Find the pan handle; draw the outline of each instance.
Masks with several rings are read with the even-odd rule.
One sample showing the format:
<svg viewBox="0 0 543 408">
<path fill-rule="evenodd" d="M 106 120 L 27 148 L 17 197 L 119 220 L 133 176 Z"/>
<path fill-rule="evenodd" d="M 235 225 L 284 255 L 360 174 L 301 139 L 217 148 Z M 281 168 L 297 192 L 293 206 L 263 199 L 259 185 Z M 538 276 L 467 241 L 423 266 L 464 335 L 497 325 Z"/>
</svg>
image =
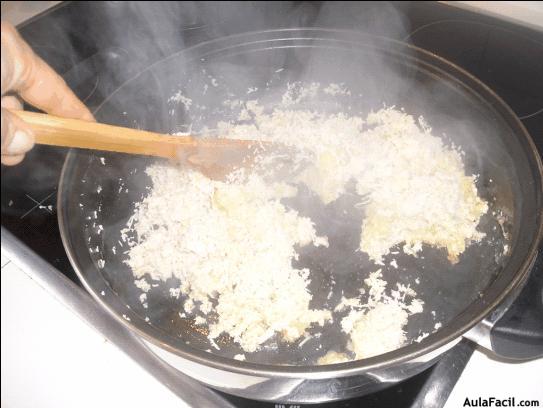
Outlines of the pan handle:
<svg viewBox="0 0 543 408">
<path fill-rule="evenodd" d="M 513 295 L 509 301 L 492 313 L 479 324 L 468 332 L 464 336 L 486 349 L 492 354 L 497 357 L 513 360 L 529 360 L 543 357 L 543 247 L 539 251 L 535 259 L 529 277 L 517 296 Z"/>
</svg>

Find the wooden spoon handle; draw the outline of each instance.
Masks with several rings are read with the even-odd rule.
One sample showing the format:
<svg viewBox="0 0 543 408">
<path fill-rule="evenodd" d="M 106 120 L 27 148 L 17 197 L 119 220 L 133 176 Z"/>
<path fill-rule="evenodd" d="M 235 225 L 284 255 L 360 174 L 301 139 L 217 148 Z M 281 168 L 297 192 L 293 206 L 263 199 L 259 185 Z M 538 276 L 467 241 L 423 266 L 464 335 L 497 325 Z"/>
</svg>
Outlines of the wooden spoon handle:
<svg viewBox="0 0 543 408">
<path fill-rule="evenodd" d="M 156 156 L 170 158 L 176 158 L 179 153 L 179 149 L 187 148 L 192 149 L 196 147 L 198 142 L 192 136 L 174 136 L 98 123 L 58 117 L 46 114 L 24 111 L 12 111 L 32 127 L 38 144 L 90 149 Z"/>
<path fill-rule="evenodd" d="M 174 136 L 98 123 L 58 117 L 46 114 L 23 111 L 11 111 L 32 127 L 34 132 L 36 143 L 40 144 L 108 151 L 168 158 L 180 162 L 187 163 L 212 179 L 219 179 L 240 167 L 251 167 L 255 154 L 277 146 L 270 142 L 221 138 L 197 138 L 190 136 Z"/>
</svg>

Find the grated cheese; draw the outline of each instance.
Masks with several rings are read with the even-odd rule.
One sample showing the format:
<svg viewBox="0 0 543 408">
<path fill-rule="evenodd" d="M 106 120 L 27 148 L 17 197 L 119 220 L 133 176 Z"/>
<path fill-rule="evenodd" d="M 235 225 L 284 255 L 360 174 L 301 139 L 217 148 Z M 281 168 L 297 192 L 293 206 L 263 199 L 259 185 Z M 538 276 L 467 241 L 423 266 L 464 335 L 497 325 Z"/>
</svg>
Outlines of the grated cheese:
<svg viewBox="0 0 543 408">
<path fill-rule="evenodd" d="M 217 299 L 216 311 L 219 321 L 210 325 L 209 339 L 214 339 L 225 331 L 236 340 L 244 350 L 252 352 L 277 332 L 288 342 L 300 338 L 312 324 L 322 325 L 332 317 L 330 311 L 309 309 L 311 295 L 307 290 L 309 271 L 294 269 L 292 262 L 297 256 L 293 246 L 326 245 L 325 237 L 318 237 L 311 220 L 282 205 L 279 200 L 297 193 L 294 188 L 283 183 L 268 186 L 261 178 L 254 175 L 228 183 L 210 180 L 199 173 L 167 165 L 153 165 L 146 170 L 155 185 L 150 195 L 145 198 L 130 221 L 140 240 L 130 249 L 128 263 L 137 279 L 147 275 L 156 281 L 176 277 L 181 280 L 181 291 L 190 297 L 183 307 L 188 314 L 195 308 L 194 302 L 200 302 L 200 311 L 205 314 L 211 311 L 211 298 Z"/>
<path fill-rule="evenodd" d="M 339 353 L 334 351 L 330 351 L 321 357 L 317 360 L 317 364 L 320 365 L 335 364 L 349 361 L 351 360 L 348 355 L 347 355 L 343 353 Z"/>
<path fill-rule="evenodd" d="M 298 256 L 295 247 L 328 245 L 327 237 L 318 236 L 311 220 L 284 206 L 280 199 L 296 196 L 297 190 L 294 185 L 282 182 L 266 182 L 262 174 L 235 172 L 225 181 L 210 180 L 193 170 L 155 163 L 146 170 L 154 185 L 150 193 L 138 206 L 121 235 L 130 247 L 127 260 L 141 289 L 147 292 L 149 284 L 142 277 L 165 281 L 173 277 L 181 280 L 181 287 L 169 289 L 172 296 L 188 295 L 182 307 L 185 313 L 214 314 L 214 319 L 195 318 L 196 325 L 208 321 L 210 345 L 218 349 L 214 339 L 226 332 L 247 352 L 258 351 L 266 341 L 278 333 L 284 341 L 292 342 L 304 336 L 312 325 L 322 326 L 332 318 L 331 310 L 310 309 L 311 295 L 307 289 L 310 270 L 293 268 L 292 263 Z M 426 123 L 394 108 L 384 108 L 365 117 L 291 110 L 292 106 L 318 95 L 320 85 L 315 82 L 304 88 L 298 83 L 289 85 L 280 107 L 268 113 L 255 101 L 225 101 L 225 106 L 242 108 L 238 118 L 240 123 L 219 123 L 216 130 L 220 137 L 278 142 L 296 147 L 299 152 L 296 162 L 309 159 L 311 163 L 292 182 L 306 184 L 326 205 L 345 194 L 349 182 L 354 180 L 356 192 L 365 211 L 361 224 L 360 247 L 377 265 L 394 247 L 400 245 L 404 253 L 419 256 L 423 244 L 447 249 L 450 262 L 456 262 L 469 243 L 484 238 L 477 228 L 480 218 L 488 209 L 487 203 L 477 195 L 476 176 L 465 175 L 461 150 L 445 145 L 439 137 L 434 136 Z M 341 328 L 349 337 L 349 347 L 357 359 L 369 357 L 399 348 L 407 342 L 404 330 L 410 315 L 423 312 L 423 303 L 408 285 L 398 285 L 387 293 L 387 285 L 378 269 L 365 280 L 369 301 L 363 305 L 359 298 L 342 298 L 334 312 L 350 311 L 341 321 Z M 335 84 L 323 89 L 326 95 L 350 95 L 345 86 Z M 349 358 L 344 354 L 330 352 L 317 363 L 328 364 Z M 170 100 L 186 103 L 179 92 Z M 135 232 L 138 239 L 130 240 L 127 231 Z M 392 260 L 391 267 L 398 268 L 396 260 Z"/>
<path fill-rule="evenodd" d="M 404 253 L 416 255 L 422 250 L 422 244 L 446 248 L 451 262 L 456 262 L 468 243 L 481 240 L 485 235 L 477 230 L 480 217 L 489 210 L 487 203 L 478 196 L 475 184 L 476 176 L 465 175 L 461 151 L 453 147 L 447 147 L 440 138 L 432 135 L 431 130 L 421 117 L 417 122 L 412 116 L 393 108 L 385 108 L 369 114 L 366 118 L 341 114 L 325 115 L 314 112 L 276 109 L 269 115 L 253 105 L 246 108 L 254 114 L 254 123 L 244 124 L 218 123 L 218 134 L 229 138 L 252 139 L 258 134 L 260 139 L 295 146 L 305 153 L 311 153 L 313 165 L 308 167 L 298 178 L 320 196 L 325 204 L 331 203 L 344 193 L 348 182 L 354 179 L 366 211 L 362 226 L 360 249 L 378 264 L 394 245 L 403 243 Z M 314 91 L 314 84 L 309 89 L 297 92 L 303 96 Z M 287 101 L 293 100 L 290 88 Z"/>
<path fill-rule="evenodd" d="M 148 292 L 151 288 L 151 286 L 143 277 L 142 279 L 138 279 L 134 281 L 134 282 L 136 286 L 137 287 L 144 292 Z"/>
<path fill-rule="evenodd" d="M 407 340 L 404 328 L 408 322 L 408 317 L 413 314 L 422 313 L 423 303 L 420 299 L 413 298 L 417 295 L 412 289 L 407 286 L 397 284 L 398 291 L 391 291 L 390 295 L 386 293 L 387 282 L 382 278 L 381 269 L 372 273 L 364 282 L 369 288 L 369 301 L 364 304 L 357 298 L 343 300 L 341 304 L 346 304 L 352 308 L 349 314 L 341 320 L 342 330 L 349 335 L 349 349 L 354 352 L 356 359 L 367 358 L 400 348 L 405 344 Z M 406 303 L 406 297 L 412 297 L 410 304 Z"/>
</svg>

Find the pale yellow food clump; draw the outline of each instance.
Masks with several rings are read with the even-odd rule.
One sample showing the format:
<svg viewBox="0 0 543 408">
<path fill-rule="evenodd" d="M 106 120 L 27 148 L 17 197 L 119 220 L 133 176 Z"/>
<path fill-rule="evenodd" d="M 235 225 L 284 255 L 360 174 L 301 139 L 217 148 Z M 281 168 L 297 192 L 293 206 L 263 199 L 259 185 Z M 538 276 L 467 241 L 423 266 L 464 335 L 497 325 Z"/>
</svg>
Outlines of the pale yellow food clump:
<svg viewBox="0 0 543 408">
<path fill-rule="evenodd" d="M 460 152 L 444 146 L 442 140 L 432 135 L 425 126 L 416 124 L 412 117 L 394 110 L 386 110 L 368 116 L 367 123 L 376 126 L 362 135 L 364 150 L 360 160 L 366 163 L 356 177 L 358 193 L 367 193 L 370 197 L 362 227 L 360 248 L 375 260 L 380 260 L 393 246 L 404 242 L 404 252 L 415 253 L 421 249 L 422 243 L 432 246 L 446 248 L 450 262 L 456 262 L 470 241 L 478 241 L 485 235 L 477 230 L 480 218 L 488 209 L 487 203 L 478 196 L 474 176 L 466 176 Z"/>
<path fill-rule="evenodd" d="M 336 364 L 346 362 L 351 360 L 346 354 L 333 351 L 330 351 L 321 357 L 317 360 L 317 364 L 320 365 Z"/>
<path fill-rule="evenodd" d="M 416 292 L 408 286 L 397 284 L 395 290 L 391 290 L 390 294 L 386 294 L 387 283 L 382 276 L 381 269 L 371 273 L 364 281 L 365 285 L 369 288 L 369 300 L 363 304 L 358 298 L 344 299 L 342 304 L 351 310 L 341 321 L 342 330 L 349 335 L 348 347 L 354 354 L 356 359 L 367 358 L 397 349 L 403 346 L 407 340 L 404 329 L 408 322 L 408 316 L 423 312 L 423 302 L 416 297 Z"/>
<path fill-rule="evenodd" d="M 152 279 L 165 281 L 173 276 L 181 279 L 181 292 L 191 298 L 185 305 L 185 312 L 192 313 L 197 301 L 200 313 L 207 315 L 214 310 L 218 314 L 215 322 L 208 321 L 211 340 L 226 332 L 248 352 L 252 352 L 277 332 L 284 340 L 293 341 L 301 337 L 312 324 L 322 325 L 332 317 L 329 310 L 314 310 L 309 307 L 311 296 L 307 289 L 309 270 L 293 268 L 292 262 L 297 256 L 294 246 L 317 245 L 328 245 L 326 238 L 317 236 L 311 220 L 282 205 L 279 200 L 296 194 L 296 189 L 283 183 L 267 185 L 256 175 L 229 182 L 213 181 L 196 172 L 167 165 L 154 165 L 146 169 L 153 182 L 153 190 L 139 206 L 128 226 L 138 233 L 139 240 L 130 249 L 128 263 L 137 279 L 149 275 Z M 211 299 L 216 299 L 217 305 L 213 309 Z"/>
<path fill-rule="evenodd" d="M 367 358 L 400 348 L 404 345 L 406 338 L 403 328 L 407 323 L 409 314 L 406 310 L 396 303 L 378 303 L 372 308 L 364 312 L 352 312 L 347 318 L 343 319 L 342 323 L 350 337 L 349 347 L 354 353 L 357 359 Z M 349 318 L 353 319 L 353 322 L 349 322 Z"/>
<path fill-rule="evenodd" d="M 312 162 L 295 180 L 307 184 L 327 205 L 343 194 L 349 181 L 354 180 L 357 191 L 365 205 L 365 216 L 362 222 L 360 249 L 379 264 L 393 246 L 404 242 L 404 252 L 416 254 L 423 244 L 446 248 L 450 261 L 455 263 L 470 241 L 478 241 L 485 235 L 477 230 L 480 218 L 488 209 L 487 203 L 478 196 L 474 176 L 466 175 L 460 151 L 444 145 L 441 139 L 433 135 L 421 118 L 417 124 L 413 117 L 399 110 L 387 108 L 369 114 L 366 119 L 342 114 L 325 115 L 304 111 L 275 110 L 269 114 L 253 107 L 255 124 L 234 125 L 226 123 L 219 124 L 219 134 L 232 138 L 249 139 L 258 134 L 260 139 L 293 145 L 306 155 L 310 155 Z"/>
</svg>

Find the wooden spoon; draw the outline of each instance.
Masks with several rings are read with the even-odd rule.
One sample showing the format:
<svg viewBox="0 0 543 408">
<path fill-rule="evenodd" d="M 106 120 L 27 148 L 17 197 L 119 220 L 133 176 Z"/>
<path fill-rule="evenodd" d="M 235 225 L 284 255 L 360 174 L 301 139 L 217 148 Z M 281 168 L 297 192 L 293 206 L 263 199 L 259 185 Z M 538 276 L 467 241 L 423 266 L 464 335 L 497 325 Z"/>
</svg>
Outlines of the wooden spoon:
<svg viewBox="0 0 543 408">
<path fill-rule="evenodd" d="M 271 147 L 273 143 L 248 140 L 209 138 L 198 138 L 191 136 L 175 136 L 93 122 L 58 117 L 46 114 L 24 111 L 11 111 L 32 127 L 37 144 L 118 152 L 140 155 L 161 157 L 176 160 L 194 167 L 205 175 L 213 179 L 223 179 L 225 175 L 237 168 L 251 166 L 255 155 Z"/>
</svg>

